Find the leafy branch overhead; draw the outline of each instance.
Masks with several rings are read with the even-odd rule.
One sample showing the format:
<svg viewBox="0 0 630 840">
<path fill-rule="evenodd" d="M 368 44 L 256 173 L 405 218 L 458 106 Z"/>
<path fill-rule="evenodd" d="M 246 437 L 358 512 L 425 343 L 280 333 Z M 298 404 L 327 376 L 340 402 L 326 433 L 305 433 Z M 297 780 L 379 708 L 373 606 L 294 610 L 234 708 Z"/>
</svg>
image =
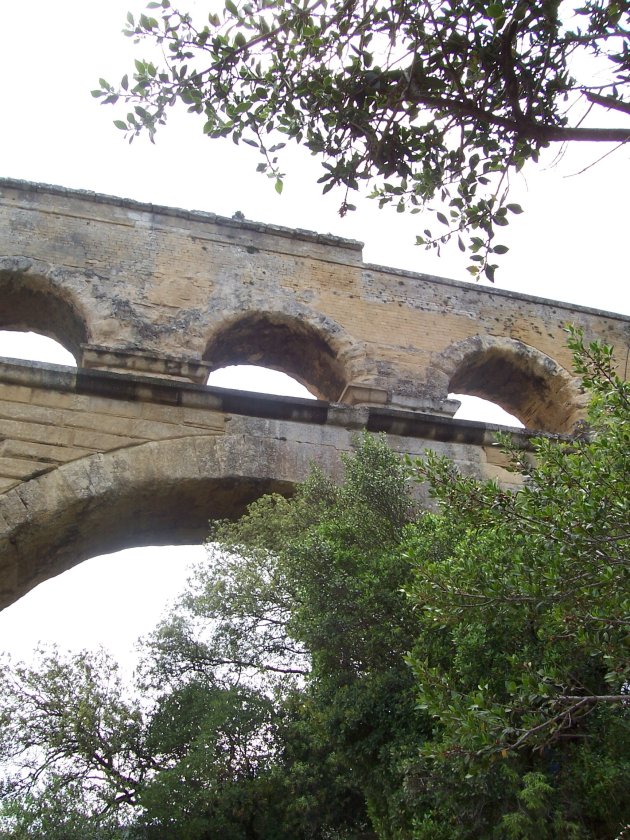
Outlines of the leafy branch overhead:
<svg viewBox="0 0 630 840">
<path fill-rule="evenodd" d="M 148 3 L 147 14 L 128 15 L 127 36 L 160 46 L 159 61 L 136 60 L 134 72 L 115 87 L 103 79 L 94 94 L 106 103 L 127 102 L 132 110 L 115 124 L 132 138 L 145 129 L 152 136 L 165 121 L 168 108 L 180 101 L 204 119 L 204 132 L 211 137 L 228 137 L 261 150 L 260 170 L 274 179 L 278 192 L 282 189 L 282 174 L 276 154 L 290 138 L 322 158 L 324 193 L 337 186 L 346 190 L 339 213 L 354 209 L 348 199 L 350 191 L 366 188 L 382 205 L 393 203 L 399 212 L 416 212 L 436 202 L 439 229 L 425 229 L 417 243 L 436 248 L 452 240 L 471 252 L 471 275 L 493 279 L 496 264 L 491 261 L 508 249 L 495 241 L 495 231 L 522 209 L 507 200 L 509 177 L 549 145 L 580 141 L 622 145 L 630 139 L 630 11 L 624 0 L 584 0 L 580 3 L 548 1 L 426 0 L 410 4 L 403 0 L 273 0 L 225 1 L 224 8 L 201 21 L 163 1 Z"/>
</svg>

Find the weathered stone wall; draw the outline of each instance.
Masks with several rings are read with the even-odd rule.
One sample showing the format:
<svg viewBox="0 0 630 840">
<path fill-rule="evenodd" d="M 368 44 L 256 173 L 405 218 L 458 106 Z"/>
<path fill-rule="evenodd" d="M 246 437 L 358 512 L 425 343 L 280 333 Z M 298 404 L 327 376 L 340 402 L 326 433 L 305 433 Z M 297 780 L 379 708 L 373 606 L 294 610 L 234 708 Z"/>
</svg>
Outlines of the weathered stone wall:
<svg viewBox="0 0 630 840">
<path fill-rule="evenodd" d="M 617 315 L 448 280 L 363 264 L 360 243 L 197 213 L 157 207 L 92 194 L 5 180 L 0 182 L 0 327 L 33 328 L 54 336 L 74 353 L 80 366 L 164 376 L 203 383 L 210 369 L 231 363 L 256 362 L 291 373 L 322 398 L 354 404 L 381 404 L 451 415 L 456 406 L 446 398 L 450 389 L 475 394 L 497 401 L 531 427 L 557 431 L 570 431 L 580 412 L 580 400 L 572 378 L 564 331 L 567 322 L 581 324 L 589 338 L 600 336 L 626 351 L 629 320 Z"/>
<path fill-rule="evenodd" d="M 601 337 L 617 346 L 619 358 L 625 362 L 630 320 L 621 316 L 418 274 L 364 265 L 360 243 L 57 188 L 0 180 L 0 328 L 34 330 L 57 339 L 77 357 L 78 369 L 0 360 L 0 609 L 41 581 L 93 555 L 134 545 L 201 541 L 212 517 L 237 516 L 247 503 L 268 490 L 287 493 L 307 476 L 312 460 L 332 475 L 341 475 L 341 454 L 350 451 L 356 431 L 386 432 L 395 450 L 415 456 L 430 446 L 452 458 L 463 471 L 514 486 L 494 445 L 491 427 L 453 420 L 449 390 L 493 398 L 534 429 L 570 431 L 582 408 L 582 397 L 571 374 L 563 327 L 570 321 L 583 327 L 588 338 Z M 241 362 L 259 363 L 294 375 L 326 402 L 251 395 L 204 386 L 210 369 Z"/>
<path fill-rule="evenodd" d="M 98 395 L 100 380 L 92 376 L 91 393 L 80 393 L 85 376 L 74 371 L 30 363 L 12 364 L 0 362 L 0 493 L 63 464 L 91 455 L 134 446 L 151 441 L 173 440 L 177 438 L 224 433 L 225 417 L 220 411 L 204 408 L 166 405 L 141 399 L 144 390 L 150 397 L 160 392 L 156 384 L 135 383 L 134 393 L 128 398 L 123 398 L 129 387 L 113 378 L 110 384 L 121 386 L 118 399 Z"/>
<path fill-rule="evenodd" d="M 262 396 L 171 381 L 124 376 L 98 371 L 74 371 L 55 366 L 3 361 L 0 369 L 0 610 L 41 581 L 95 555 L 135 545 L 201 542 L 207 534 L 209 518 L 237 516 L 248 503 L 266 491 L 288 492 L 307 477 L 313 461 L 333 477 L 342 475 L 341 453 L 351 451 L 353 435 L 362 429 L 387 432 L 391 444 L 398 452 L 420 455 L 425 447 L 434 448 L 453 458 L 463 472 L 497 478 L 509 487 L 515 478 L 504 469 L 500 455 L 492 443 L 492 430 L 480 424 L 385 408 L 349 407 L 292 398 Z"/>
</svg>

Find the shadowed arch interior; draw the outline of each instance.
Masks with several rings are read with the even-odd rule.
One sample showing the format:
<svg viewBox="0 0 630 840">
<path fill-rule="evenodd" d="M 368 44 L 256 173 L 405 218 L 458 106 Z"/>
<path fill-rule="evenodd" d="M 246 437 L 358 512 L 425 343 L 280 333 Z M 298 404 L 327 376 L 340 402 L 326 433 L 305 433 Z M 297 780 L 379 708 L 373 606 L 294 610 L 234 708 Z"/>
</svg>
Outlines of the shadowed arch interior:
<svg viewBox="0 0 630 840">
<path fill-rule="evenodd" d="M 16 600 L 39 583 L 66 570 L 91 557 L 127 548 L 151 545 L 201 544 L 209 535 L 211 519 L 237 518 L 253 500 L 268 492 L 290 495 L 297 481 L 283 473 L 283 451 L 292 450 L 289 444 L 262 447 L 257 439 L 249 445 L 239 436 L 234 440 L 226 438 L 184 438 L 144 444 L 70 462 L 5 494 L 0 508 L 19 512 L 9 521 L 0 512 L 0 553 L 9 563 L 0 582 L 0 609 Z"/>
<path fill-rule="evenodd" d="M 0 270 L 0 330 L 32 331 L 56 340 L 77 359 L 81 356 L 81 346 L 88 342 L 87 325 L 77 309 L 67 297 L 59 293 L 44 276 L 14 270 Z"/>
<path fill-rule="evenodd" d="M 570 376 L 551 359 L 533 348 L 516 341 L 498 339 L 495 345 L 478 347 L 465 354 L 449 381 L 449 390 L 490 400 L 518 418 L 527 428 L 556 433 L 570 432 L 579 416 L 577 393 Z"/>
<path fill-rule="evenodd" d="M 213 336 L 203 357 L 215 369 L 229 365 L 244 364 L 258 365 L 281 371 L 296 379 L 320 399 L 337 401 L 342 393 L 347 382 L 343 367 L 336 354 L 320 332 L 304 321 L 277 313 L 251 312 L 223 327 Z"/>
<path fill-rule="evenodd" d="M 56 556 L 56 562 L 67 568 L 87 558 L 128 548 L 152 545 L 178 545 L 201 544 L 209 537 L 211 519 L 238 518 L 250 503 L 266 493 L 290 494 L 293 486 L 287 482 L 247 477 L 224 476 L 192 478 L 175 482 L 130 486 L 121 485 L 116 494 L 109 494 L 87 505 L 84 499 L 76 498 L 62 513 L 63 518 L 68 520 L 68 528 L 61 541 L 52 530 L 53 538 L 49 544 Z M 80 528 L 70 525 L 70 519 L 81 523 Z"/>
</svg>

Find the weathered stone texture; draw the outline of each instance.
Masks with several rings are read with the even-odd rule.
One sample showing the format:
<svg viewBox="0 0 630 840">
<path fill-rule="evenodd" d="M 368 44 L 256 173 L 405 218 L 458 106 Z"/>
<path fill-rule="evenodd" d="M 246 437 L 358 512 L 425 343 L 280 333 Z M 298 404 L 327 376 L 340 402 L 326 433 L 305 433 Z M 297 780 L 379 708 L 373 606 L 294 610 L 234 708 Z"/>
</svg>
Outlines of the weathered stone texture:
<svg viewBox="0 0 630 840">
<path fill-rule="evenodd" d="M 515 478 L 497 461 L 492 445 L 492 430 L 478 424 L 385 408 L 349 407 L 292 398 L 268 397 L 165 380 L 133 379 L 110 373 L 84 371 L 76 373 L 60 367 L 0 361 L 0 609 L 41 581 L 91 556 L 131 545 L 199 542 L 206 536 L 209 518 L 238 515 L 259 494 L 271 491 L 286 493 L 306 478 L 313 462 L 333 476 L 342 475 L 341 453 L 352 451 L 353 434 L 362 429 L 387 432 L 392 446 L 399 452 L 417 455 L 431 447 L 451 457 L 464 473 L 496 477 L 509 487 Z"/>
<path fill-rule="evenodd" d="M 494 478 L 509 488 L 515 480 L 494 446 L 492 427 L 451 419 L 458 403 L 448 399 L 449 390 L 492 398 L 534 428 L 569 432 L 583 407 L 564 342 L 567 321 L 583 326 L 588 339 L 598 336 L 616 345 L 625 361 L 630 320 L 621 316 L 362 263 L 360 243 L 56 188 L 0 180 L 0 329 L 31 329 L 56 338 L 76 356 L 78 369 L 0 359 L 0 610 L 37 583 L 93 555 L 134 545 L 201 541 L 211 517 L 237 516 L 252 499 L 269 490 L 287 493 L 307 476 L 313 460 L 334 477 L 342 474 L 341 454 L 350 451 L 356 431 L 385 432 L 395 450 L 416 456 L 429 447 L 451 457 L 463 473 Z M 295 376 L 326 402 L 270 397 L 204 386 L 210 369 L 244 361 L 276 368 Z M 518 432 L 524 446 L 529 433 Z"/>
<path fill-rule="evenodd" d="M 204 381 L 208 370 L 233 362 L 255 362 L 287 371 L 324 399 L 339 401 L 343 394 L 372 393 L 372 402 L 447 414 L 455 409 L 446 396 L 454 388 L 494 400 L 532 426 L 555 431 L 569 431 L 580 412 L 580 400 L 572 380 L 564 330 L 568 321 L 580 324 L 589 338 L 598 336 L 624 349 L 628 343 L 628 319 L 617 315 L 448 280 L 363 264 L 360 243 L 200 213 L 173 210 L 90 194 L 5 180 L 0 182 L 0 325 L 20 328 L 28 323 L 58 339 L 75 354 L 80 366 Z"/>
<path fill-rule="evenodd" d="M 0 359 L 0 487 L 5 489 L 49 471 L 62 464 L 99 452 L 106 452 L 151 441 L 224 433 L 225 416 L 216 411 L 138 401 L 121 398 L 116 399 L 90 394 L 77 393 L 77 375 L 49 365 L 47 379 L 34 382 L 33 365 L 4 363 Z M 144 386 L 150 401 L 153 383 L 147 382 Z M 119 382 L 113 378 L 114 387 Z M 21 381 L 28 384 L 14 384 Z"/>
</svg>

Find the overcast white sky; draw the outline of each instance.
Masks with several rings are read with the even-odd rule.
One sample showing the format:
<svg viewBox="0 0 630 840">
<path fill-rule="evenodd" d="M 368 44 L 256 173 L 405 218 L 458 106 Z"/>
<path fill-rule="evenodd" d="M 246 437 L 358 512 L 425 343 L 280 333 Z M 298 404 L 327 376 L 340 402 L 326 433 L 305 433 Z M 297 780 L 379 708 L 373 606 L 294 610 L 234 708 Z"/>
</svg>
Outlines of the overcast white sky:
<svg viewBox="0 0 630 840">
<path fill-rule="evenodd" d="M 425 226 L 420 218 L 379 210 L 368 201 L 359 202 L 359 213 L 338 218 L 339 195 L 322 196 L 315 182 L 319 174 L 317 161 L 302 152 L 289 153 L 286 168 L 289 174 L 282 197 L 275 193 L 272 183 L 254 172 L 258 157 L 250 147 L 209 140 L 202 135 L 200 118 L 178 113 L 152 144 L 140 139 L 129 146 L 111 122 L 118 114 L 89 95 L 101 75 L 113 83 L 131 68 L 132 56 L 144 52 L 121 35 L 127 9 L 138 13 L 145 5 L 134 0 L 3 0 L 0 8 L 3 39 L 0 54 L 0 176 L 92 190 L 154 203 L 204 210 L 229 216 L 240 210 L 249 219 L 333 233 L 365 242 L 364 260 L 466 280 L 465 259 L 455 248 L 441 257 L 413 246 L 415 234 Z M 600 148 L 569 149 L 558 166 L 551 167 L 552 154 L 539 168 L 531 168 L 515 180 L 513 196 L 527 211 L 512 222 L 502 239 L 510 248 L 497 275 L 497 286 L 630 314 L 628 242 L 629 234 L 630 150 L 623 150 L 577 176 L 603 153 Z M 42 586 L 0 615 L 0 647 L 25 656 L 39 637 L 77 648 L 103 642 L 123 657 L 135 636 L 151 628 L 168 596 L 175 593 L 185 579 L 188 555 L 177 549 L 151 549 L 88 562 Z"/>
</svg>

